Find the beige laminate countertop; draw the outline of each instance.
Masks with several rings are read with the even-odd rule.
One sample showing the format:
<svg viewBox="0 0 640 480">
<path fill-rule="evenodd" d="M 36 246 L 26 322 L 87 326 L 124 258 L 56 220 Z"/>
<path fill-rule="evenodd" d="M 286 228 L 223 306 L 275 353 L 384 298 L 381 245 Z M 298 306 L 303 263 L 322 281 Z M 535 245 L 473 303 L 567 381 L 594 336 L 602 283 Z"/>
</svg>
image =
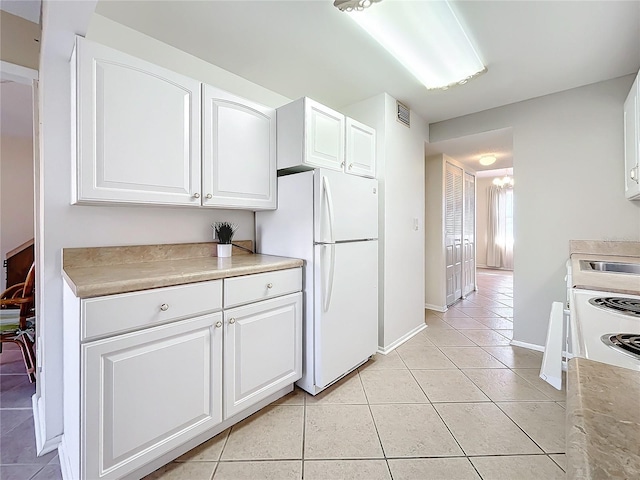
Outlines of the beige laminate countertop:
<svg viewBox="0 0 640 480">
<path fill-rule="evenodd" d="M 569 361 L 567 403 L 567 478 L 572 480 L 577 479 L 640 479 L 640 372 L 577 357 Z"/>
<path fill-rule="evenodd" d="M 63 276 L 77 297 L 87 298 L 191 283 L 300 267 L 304 264 L 301 259 L 246 253 L 234 248 L 233 256 L 226 258 L 218 258 L 215 254 L 215 243 L 199 244 L 159 245 L 122 247 L 103 247 L 76 249 L 63 249 Z"/>
<path fill-rule="evenodd" d="M 573 287 L 584 289 L 635 295 L 640 295 L 640 276 L 627 274 L 582 270 L 580 264 L 580 260 L 595 261 L 605 261 L 629 263 L 640 263 L 640 242 L 584 241 L 570 241 L 570 251 L 572 278 Z"/>
</svg>

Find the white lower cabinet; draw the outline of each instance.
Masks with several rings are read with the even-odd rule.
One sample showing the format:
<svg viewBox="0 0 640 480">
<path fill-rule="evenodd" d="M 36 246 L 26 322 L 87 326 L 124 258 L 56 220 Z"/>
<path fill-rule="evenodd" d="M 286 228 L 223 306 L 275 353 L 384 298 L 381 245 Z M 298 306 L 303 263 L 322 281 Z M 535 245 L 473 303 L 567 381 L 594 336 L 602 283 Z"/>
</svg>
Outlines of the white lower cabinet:
<svg viewBox="0 0 640 480">
<path fill-rule="evenodd" d="M 65 363 L 64 380 L 65 412 L 62 462 L 67 478 L 86 480 L 130 478 L 160 459 L 170 460 L 175 450 L 198 437 L 213 435 L 241 419 L 243 411 L 267 402 L 302 376 L 302 282 L 301 267 L 227 279 L 79 300 L 66 286 L 64 297 L 65 327 Z M 223 288 L 231 293 L 228 309 L 223 304 Z"/>
<path fill-rule="evenodd" d="M 299 379 L 302 374 L 302 351 L 301 347 L 302 333 L 302 294 L 299 293 L 225 310 L 224 315 L 225 330 L 224 349 L 224 410 L 225 418 L 231 417 L 253 404 Z"/>
<path fill-rule="evenodd" d="M 82 387 L 83 427 L 83 479 L 110 478 L 119 478 L 222 422 L 222 329 L 215 326 L 223 319 L 220 312 L 90 343 L 82 346 L 83 370 Z"/>
</svg>

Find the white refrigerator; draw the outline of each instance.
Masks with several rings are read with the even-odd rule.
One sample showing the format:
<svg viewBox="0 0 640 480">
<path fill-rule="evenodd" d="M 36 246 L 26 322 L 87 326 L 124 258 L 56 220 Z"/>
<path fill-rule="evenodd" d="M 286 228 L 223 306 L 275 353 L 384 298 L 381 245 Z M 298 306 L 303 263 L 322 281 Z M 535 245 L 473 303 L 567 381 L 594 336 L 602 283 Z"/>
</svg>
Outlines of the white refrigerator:
<svg viewBox="0 0 640 480">
<path fill-rule="evenodd" d="M 305 261 L 303 283 L 304 294 L 303 363 L 303 377 L 296 383 L 304 390 L 315 395 L 366 361 L 378 348 L 378 185 L 376 180 L 354 176 L 333 170 L 318 169 L 278 177 L 278 210 L 256 212 L 256 249 L 258 253 L 300 258 Z"/>
</svg>

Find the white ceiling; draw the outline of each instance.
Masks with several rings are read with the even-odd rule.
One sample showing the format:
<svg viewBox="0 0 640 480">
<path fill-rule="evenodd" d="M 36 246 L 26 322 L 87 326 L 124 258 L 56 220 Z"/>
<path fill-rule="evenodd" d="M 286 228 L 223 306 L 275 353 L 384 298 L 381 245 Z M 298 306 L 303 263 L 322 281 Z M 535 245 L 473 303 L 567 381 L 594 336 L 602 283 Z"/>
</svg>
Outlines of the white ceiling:
<svg viewBox="0 0 640 480">
<path fill-rule="evenodd" d="M 636 72 L 640 67 L 640 1 L 457 1 L 454 5 L 489 71 L 465 85 L 445 91 L 428 91 L 375 41 L 343 13 L 334 8 L 332 0 L 245 1 L 143 1 L 101 0 L 96 12 L 190 53 L 292 99 L 307 95 L 336 109 L 386 91 L 431 123 Z"/>
<path fill-rule="evenodd" d="M 41 0 L 0 0 L 0 9 L 7 12 L 25 19 L 34 23 L 39 23 L 40 17 Z"/>
<path fill-rule="evenodd" d="M 446 154 L 476 171 L 508 168 L 513 166 L 513 137 L 511 127 L 439 142 L 429 143 L 425 144 L 425 155 Z M 487 166 L 482 166 L 478 162 L 482 155 L 495 155 L 496 161 L 493 165 Z"/>
<path fill-rule="evenodd" d="M 343 13 L 333 7 L 333 0 L 243 1 L 142 1 L 100 0 L 96 12 L 192 54 L 292 99 L 308 96 L 337 109 L 384 92 L 400 100 L 430 123 L 452 118 L 637 72 L 640 67 L 640 1 L 453 1 L 454 8 L 489 71 L 465 85 L 442 91 L 428 91 L 376 42 Z M 462 161 L 473 157 L 473 168 L 485 170 L 477 162 L 478 153 L 495 153 L 500 160 L 500 168 L 512 165 L 510 132 L 491 132 L 471 140 L 453 141 L 431 147 Z"/>
</svg>

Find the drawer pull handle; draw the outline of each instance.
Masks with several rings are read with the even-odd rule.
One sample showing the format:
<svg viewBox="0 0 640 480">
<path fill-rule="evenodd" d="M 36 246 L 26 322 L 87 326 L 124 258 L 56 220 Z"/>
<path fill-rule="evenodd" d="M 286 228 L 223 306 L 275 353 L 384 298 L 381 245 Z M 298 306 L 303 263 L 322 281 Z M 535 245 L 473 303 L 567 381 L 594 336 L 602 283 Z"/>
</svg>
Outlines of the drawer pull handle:
<svg viewBox="0 0 640 480">
<path fill-rule="evenodd" d="M 272 283 L 268 283 L 267 286 L 268 289 L 270 289 L 274 286 L 273 285 Z"/>
<path fill-rule="evenodd" d="M 169 305 L 165 303 L 161 305 L 160 308 L 161 311 L 167 311 L 169 309 Z"/>
<path fill-rule="evenodd" d="M 236 318 L 230 318 L 229 320 L 229 324 L 234 324 L 236 320 L 234 319 Z"/>
<path fill-rule="evenodd" d="M 215 326 L 216 328 L 220 328 L 222 327 L 222 323 L 223 322 L 220 321 L 216 322 Z"/>
</svg>

